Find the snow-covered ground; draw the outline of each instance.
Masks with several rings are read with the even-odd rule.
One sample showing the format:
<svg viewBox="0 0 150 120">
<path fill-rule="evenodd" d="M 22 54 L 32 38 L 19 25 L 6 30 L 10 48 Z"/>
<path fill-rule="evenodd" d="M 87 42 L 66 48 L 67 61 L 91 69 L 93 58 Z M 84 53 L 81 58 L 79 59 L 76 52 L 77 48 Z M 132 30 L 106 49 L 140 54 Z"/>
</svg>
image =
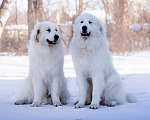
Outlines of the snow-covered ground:
<svg viewBox="0 0 150 120">
<path fill-rule="evenodd" d="M 0 56 L 0 120 L 46 120 L 50 119 L 51 120 L 55 119 L 74 120 L 95 120 L 93 119 L 102 120 L 150 120 L 150 51 L 145 52 L 141 52 L 124 56 L 113 56 L 114 65 L 117 70 L 121 75 L 125 90 L 136 93 L 138 98 L 138 102 L 133 104 L 134 103 L 129 103 L 129 104 L 112 107 L 101 106 L 96 110 L 92 110 L 87 107 L 80 109 L 74 109 L 74 103 L 78 98 L 78 88 L 76 84 L 76 76 L 71 57 L 70 55 L 65 55 L 65 60 L 64 69 L 65 75 L 68 79 L 68 88 L 70 92 L 71 96 L 68 104 L 60 107 L 55 107 L 51 105 L 44 105 L 41 107 L 30 107 L 30 105 L 23 105 L 19 106 L 14 104 L 15 100 L 17 100 L 19 91 L 23 83 L 23 79 L 27 76 L 28 72 L 28 57 L 26 56 L 21 57 L 15 56 Z"/>
</svg>

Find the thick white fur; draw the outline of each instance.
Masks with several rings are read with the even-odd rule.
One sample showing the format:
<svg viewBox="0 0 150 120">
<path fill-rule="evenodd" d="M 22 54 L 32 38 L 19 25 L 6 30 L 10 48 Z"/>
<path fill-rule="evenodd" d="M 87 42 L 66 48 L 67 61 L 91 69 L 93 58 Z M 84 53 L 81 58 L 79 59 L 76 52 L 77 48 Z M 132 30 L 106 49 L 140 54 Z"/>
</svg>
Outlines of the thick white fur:
<svg viewBox="0 0 150 120">
<path fill-rule="evenodd" d="M 80 95 L 79 97 L 79 101 L 76 102 L 76 108 L 80 108 L 85 106 L 85 104 L 90 104 L 91 102 L 90 108 L 93 109 L 97 109 L 99 106 L 99 102 L 100 102 L 108 106 L 114 106 L 118 104 L 124 104 L 127 102 L 135 102 L 137 98 L 133 95 L 126 94 L 123 92 L 120 77 L 116 70 L 114 68 L 112 62 L 111 54 L 109 50 L 109 43 L 107 39 L 105 26 L 103 24 L 98 18 L 90 14 L 86 13 L 84 13 L 84 14 L 78 17 L 75 22 L 74 27 L 74 32 L 72 40 L 70 46 L 70 48 L 74 65 L 76 72 L 77 77 L 77 81 L 79 88 Z M 91 33 L 89 37 L 84 39 L 81 35 L 82 30 L 82 26 L 87 26 L 87 31 Z M 90 21 L 93 23 L 89 24 L 89 22 Z M 83 23 L 80 22 L 83 21 Z"/>
<path fill-rule="evenodd" d="M 35 107 L 34 106 L 38 107 L 43 103 L 49 103 L 54 105 L 55 106 L 59 106 L 66 103 L 68 99 L 69 95 L 67 87 L 66 79 L 65 79 L 63 71 L 64 57 L 65 50 L 63 40 L 62 42 L 61 37 L 58 28 L 54 23 L 47 21 L 45 22 L 40 22 L 36 24 L 33 31 L 32 32 L 29 44 L 29 73 L 27 78 L 25 79 L 23 88 L 21 92 L 21 99 L 15 102 L 17 103 L 14 103 L 18 105 L 23 104 L 32 104 L 31 106 Z M 59 36 L 59 40 L 55 46 L 47 44 L 46 38 L 47 39 L 51 40 L 49 41 L 54 41 L 54 35 L 58 35 Z M 50 33 L 46 30 L 50 27 L 51 31 Z"/>
</svg>

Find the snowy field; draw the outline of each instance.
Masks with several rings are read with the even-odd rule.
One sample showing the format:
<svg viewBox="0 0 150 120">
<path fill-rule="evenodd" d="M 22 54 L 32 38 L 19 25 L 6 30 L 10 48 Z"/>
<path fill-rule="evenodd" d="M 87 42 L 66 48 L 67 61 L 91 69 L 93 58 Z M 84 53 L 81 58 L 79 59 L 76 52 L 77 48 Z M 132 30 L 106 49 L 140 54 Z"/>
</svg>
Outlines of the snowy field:
<svg viewBox="0 0 150 120">
<path fill-rule="evenodd" d="M 101 106 L 96 110 L 92 110 L 87 107 L 80 109 L 75 109 L 73 104 L 78 98 L 78 88 L 76 84 L 76 76 L 71 57 L 70 55 L 65 55 L 65 60 L 64 69 L 65 75 L 68 79 L 68 88 L 70 92 L 71 96 L 68 104 L 60 107 L 55 107 L 51 105 L 42 105 L 42 107 L 30 107 L 30 105 L 25 105 L 17 106 L 13 104 L 18 98 L 18 94 L 21 87 L 24 79 L 28 73 L 28 57 L 26 56 L 21 57 L 13 56 L 0 56 L 0 120 L 52 120 L 56 119 L 73 120 L 127 120 L 150 120 L 150 51 L 142 52 L 128 55 L 124 56 L 113 56 L 114 65 L 117 70 L 121 75 L 125 90 L 136 93 L 138 99 L 137 103 L 130 103 L 125 105 L 121 105 L 114 107 Z"/>
</svg>

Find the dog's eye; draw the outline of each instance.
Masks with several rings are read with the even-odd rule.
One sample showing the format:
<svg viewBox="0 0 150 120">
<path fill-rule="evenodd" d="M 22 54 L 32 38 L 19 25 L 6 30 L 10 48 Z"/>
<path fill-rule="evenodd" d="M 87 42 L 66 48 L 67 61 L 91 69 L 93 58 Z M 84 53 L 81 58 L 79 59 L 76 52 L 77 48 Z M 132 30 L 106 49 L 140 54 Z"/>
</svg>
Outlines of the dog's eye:
<svg viewBox="0 0 150 120">
<path fill-rule="evenodd" d="M 89 25 L 90 24 L 93 22 L 89 21 Z"/>
<path fill-rule="evenodd" d="M 83 23 L 83 21 L 79 22 L 82 23 Z"/>
<path fill-rule="evenodd" d="M 57 31 L 57 29 L 54 30 Z"/>
<path fill-rule="evenodd" d="M 50 32 L 52 30 L 49 29 L 46 31 Z"/>
</svg>

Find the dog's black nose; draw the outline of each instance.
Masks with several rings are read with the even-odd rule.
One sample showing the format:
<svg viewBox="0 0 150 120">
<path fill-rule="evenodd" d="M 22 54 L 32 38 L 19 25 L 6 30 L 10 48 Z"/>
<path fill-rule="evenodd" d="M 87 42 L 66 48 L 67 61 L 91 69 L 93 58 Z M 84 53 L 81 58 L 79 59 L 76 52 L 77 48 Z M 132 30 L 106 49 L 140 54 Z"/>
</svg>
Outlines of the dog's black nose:
<svg viewBox="0 0 150 120">
<path fill-rule="evenodd" d="M 82 32 L 85 33 L 87 33 L 87 26 L 83 26 L 82 28 Z"/>
<path fill-rule="evenodd" d="M 58 34 L 57 36 L 56 34 L 54 37 L 54 42 L 56 42 L 59 38 Z"/>
</svg>

